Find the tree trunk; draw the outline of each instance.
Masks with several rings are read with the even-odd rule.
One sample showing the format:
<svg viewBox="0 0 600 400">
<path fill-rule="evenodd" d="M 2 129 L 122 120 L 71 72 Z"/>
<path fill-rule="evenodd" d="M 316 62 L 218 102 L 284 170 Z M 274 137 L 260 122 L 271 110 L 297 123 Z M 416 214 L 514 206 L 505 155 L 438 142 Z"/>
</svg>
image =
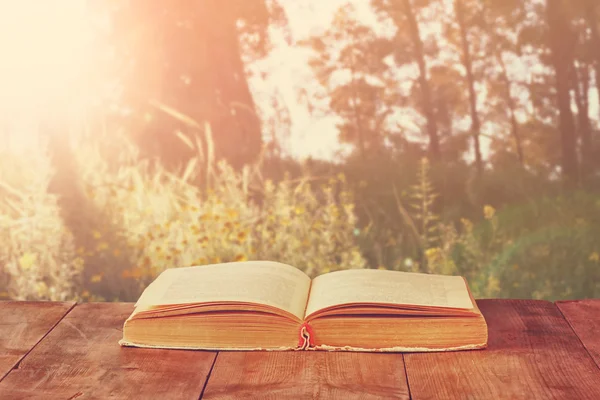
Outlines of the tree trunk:
<svg viewBox="0 0 600 400">
<path fill-rule="evenodd" d="M 504 93 L 505 97 L 505 101 L 508 107 L 508 114 L 511 127 L 511 134 L 514 140 L 516 153 L 520 164 L 523 168 L 525 164 L 521 135 L 518 122 L 516 118 L 516 103 L 512 96 L 512 84 L 509 78 L 505 62 L 504 63 L 502 51 L 498 49 L 498 47 L 493 44 L 492 45 L 494 55 L 501 69 L 501 78 L 505 85 L 505 89 Z M 485 29 L 495 43 L 499 39 L 493 28 L 487 13 L 488 9 L 484 7 L 482 20 Z M 517 54 L 519 51 L 517 48 Z"/>
<path fill-rule="evenodd" d="M 419 84 L 421 92 L 423 112 L 427 121 L 427 131 L 429 139 L 429 152 L 433 162 L 441 161 L 441 154 L 435 112 L 433 105 L 431 90 L 427 76 L 428 74 L 423 45 L 417 20 L 410 0 L 404 0 L 404 11 L 407 18 L 412 38 L 415 48 L 415 55 L 419 70 Z"/>
<path fill-rule="evenodd" d="M 573 49 L 575 45 L 568 21 L 565 20 L 565 12 L 562 0 L 547 0 L 546 10 L 549 33 L 549 46 L 551 50 L 552 63 L 555 70 L 555 81 L 559 114 L 559 127 L 561 140 L 562 160 L 562 172 L 566 186 L 575 186 L 578 178 L 578 169 L 576 151 L 575 128 L 573 114 L 571 110 L 570 83 L 570 70 L 573 64 Z"/>
<path fill-rule="evenodd" d="M 573 72 L 573 86 L 577 108 L 577 132 L 581 140 L 581 173 L 582 177 L 590 173 L 592 152 L 591 145 L 591 132 L 592 128 L 589 116 L 589 101 L 588 97 L 589 87 L 589 72 L 587 64 L 578 68 L 574 65 Z"/>
<path fill-rule="evenodd" d="M 469 98 L 471 114 L 471 131 L 473 139 L 474 147 L 476 171 L 479 177 L 483 174 L 483 164 L 480 145 L 480 134 L 481 126 L 477 109 L 477 96 L 475 90 L 475 80 L 473 72 L 472 58 L 467 35 L 467 29 L 464 12 L 464 8 L 461 0 L 455 0 L 454 5 L 461 38 L 463 62 L 466 72 L 469 94 Z"/>
<path fill-rule="evenodd" d="M 351 100 L 351 104 L 355 122 L 355 127 L 357 135 L 356 139 L 358 144 L 361 159 L 366 162 L 366 150 L 364 134 L 363 126 L 357 102 L 359 95 L 356 84 L 356 66 L 354 57 L 354 53 L 352 53 L 351 64 L 351 83 L 354 95 L 354 96 Z"/>
<path fill-rule="evenodd" d="M 501 54 L 496 54 L 496 58 L 501 66 L 502 78 L 505 83 L 505 97 L 508 107 L 509 115 L 511 126 L 511 134 L 514 138 L 516 150 L 520 164 L 524 168 L 525 163 L 521 137 L 518 123 L 516 119 L 516 112 L 515 114 L 516 107 L 515 102 L 511 94 L 511 84 L 504 61 Z"/>
<path fill-rule="evenodd" d="M 586 17 L 586 21 L 590 30 L 591 36 L 591 41 L 594 52 L 593 52 L 595 71 L 595 78 L 598 97 L 599 105 L 600 107 L 600 34 L 598 31 L 598 22 L 596 18 L 598 4 L 597 0 L 587 0 L 585 13 Z"/>
<path fill-rule="evenodd" d="M 216 157 L 226 159 L 233 167 L 240 168 L 243 164 L 254 161 L 260 153 L 262 143 L 261 124 L 256 112 L 255 106 L 247 78 L 243 61 L 235 15 L 231 12 L 221 12 L 222 4 L 216 0 L 206 0 L 202 2 L 201 10 L 198 14 L 204 35 L 203 39 L 206 52 L 206 56 L 214 62 L 208 64 L 205 76 L 200 77 L 201 81 L 199 90 L 210 88 L 206 94 L 208 97 L 207 118 L 213 128 Z M 214 15 L 222 15 L 219 19 L 215 20 Z"/>
</svg>

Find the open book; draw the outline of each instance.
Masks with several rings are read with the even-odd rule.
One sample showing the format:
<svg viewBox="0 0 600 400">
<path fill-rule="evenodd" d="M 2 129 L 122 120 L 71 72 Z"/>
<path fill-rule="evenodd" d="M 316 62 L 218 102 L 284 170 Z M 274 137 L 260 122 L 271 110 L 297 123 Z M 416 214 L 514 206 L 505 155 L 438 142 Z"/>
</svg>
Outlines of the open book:
<svg viewBox="0 0 600 400">
<path fill-rule="evenodd" d="M 485 348 L 487 343 L 487 325 L 462 277 L 366 269 L 352 269 L 323 274 L 312 280 L 296 267 L 269 261 L 252 261 L 168 269 L 148 286 L 139 299 L 131 316 L 125 321 L 121 346 L 191 349 L 230 350 L 328 350 L 373 351 L 435 351 Z"/>
</svg>

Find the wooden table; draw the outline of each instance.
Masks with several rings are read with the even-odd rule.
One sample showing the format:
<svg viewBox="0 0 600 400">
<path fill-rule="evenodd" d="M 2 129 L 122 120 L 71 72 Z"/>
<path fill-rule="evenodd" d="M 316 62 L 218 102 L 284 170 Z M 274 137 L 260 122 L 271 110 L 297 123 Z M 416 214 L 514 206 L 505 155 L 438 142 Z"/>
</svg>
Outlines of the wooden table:
<svg viewBox="0 0 600 400">
<path fill-rule="evenodd" d="M 479 300 L 478 304 L 489 324 L 489 349 L 480 351 L 398 354 L 303 352 L 218 352 L 121 348 L 117 343 L 122 334 L 122 324 L 134 307 L 128 303 L 96 303 L 0 302 L 0 399 L 307 399 L 453 399 L 600 399 L 600 299 L 552 303 L 544 301 L 516 300 Z"/>
</svg>

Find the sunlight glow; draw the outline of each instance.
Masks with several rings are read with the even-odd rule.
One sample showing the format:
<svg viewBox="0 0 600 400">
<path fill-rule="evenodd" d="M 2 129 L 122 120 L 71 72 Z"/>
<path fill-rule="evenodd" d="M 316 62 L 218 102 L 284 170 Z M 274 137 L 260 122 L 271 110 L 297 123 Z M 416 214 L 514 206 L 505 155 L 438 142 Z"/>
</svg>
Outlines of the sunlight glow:
<svg viewBox="0 0 600 400">
<path fill-rule="evenodd" d="M 86 2 L 79 0 L 36 1 L 28 0 L 0 0 L 0 52 L 2 59 L 0 66 L 0 110 L 3 119 L 19 118 L 25 116 L 29 119 L 38 119 L 49 113 L 73 104 L 81 104 L 85 95 L 84 84 L 91 65 L 89 41 L 92 34 L 91 26 L 86 16 Z"/>
</svg>

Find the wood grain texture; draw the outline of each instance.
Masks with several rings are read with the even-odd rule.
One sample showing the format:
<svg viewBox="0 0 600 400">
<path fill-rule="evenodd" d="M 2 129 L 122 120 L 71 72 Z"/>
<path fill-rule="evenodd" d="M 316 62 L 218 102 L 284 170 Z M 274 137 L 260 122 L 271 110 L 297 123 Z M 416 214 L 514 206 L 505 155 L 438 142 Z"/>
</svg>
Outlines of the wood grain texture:
<svg viewBox="0 0 600 400">
<path fill-rule="evenodd" d="M 590 300 L 562 301 L 556 303 L 558 307 L 577 335 L 600 369 L 600 299 L 588 299 Z"/>
<path fill-rule="evenodd" d="M 17 368 L 12 370 L 0 383 L 0 399 L 117 399 L 198 399 L 203 388 L 216 354 L 211 352 L 124 348 L 117 344 L 122 335 L 122 325 L 133 309 L 133 304 L 121 303 L 87 303 L 76 306 L 23 360 Z"/>
<path fill-rule="evenodd" d="M 217 358 L 202 399 L 346 399 L 409 399 L 402 354 L 351 353 L 337 352 L 295 352 L 220 352 Z"/>
<path fill-rule="evenodd" d="M 0 382 L 10 371 L 69 311 L 75 303 L 45 302 L 26 302 L 0 301 Z"/>
<path fill-rule="evenodd" d="M 527 300 L 481 300 L 478 304 L 486 319 L 489 329 L 489 347 L 485 350 L 449 353 L 410 354 L 404 355 L 411 395 L 415 399 L 560 399 L 600 399 L 600 371 L 556 306 L 550 302 Z"/>
</svg>

